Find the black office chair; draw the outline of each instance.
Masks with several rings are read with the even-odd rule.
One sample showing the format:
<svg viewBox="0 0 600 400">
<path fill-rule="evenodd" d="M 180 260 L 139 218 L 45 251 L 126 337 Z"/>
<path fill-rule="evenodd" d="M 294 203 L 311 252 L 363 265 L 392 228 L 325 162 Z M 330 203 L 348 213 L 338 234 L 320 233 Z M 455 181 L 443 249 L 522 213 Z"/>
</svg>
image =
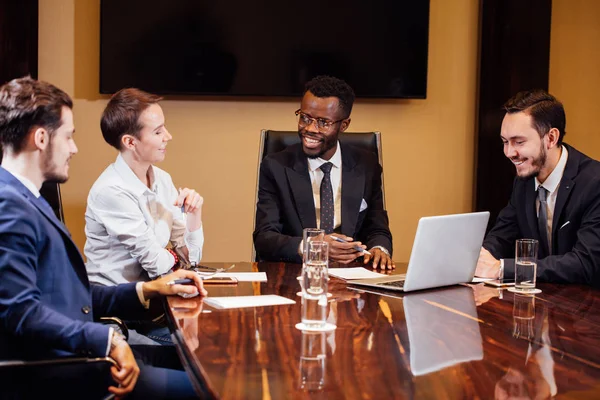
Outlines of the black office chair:
<svg viewBox="0 0 600 400">
<path fill-rule="evenodd" d="M 281 151 L 291 145 L 300 143 L 300 139 L 297 131 L 285 131 L 263 130 L 261 132 L 256 184 L 253 232 L 255 228 L 256 216 L 256 205 L 258 201 L 258 195 L 260 172 L 260 165 L 263 159 L 269 154 Z M 354 133 L 346 132 L 339 135 L 339 139 L 341 143 L 356 146 L 370 151 L 377 155 L 380 164 L 383 168 L 383 161 L 381 137 L 381 132 L 366 132 Z M 385 210 L 386 205 L 385 200 L 384 179 L 382 173 L 382 183 L 383 205 Z M 251 260 L 256 261 L 256 254 L 253 243 L 252 250 Z"/>
</svg>

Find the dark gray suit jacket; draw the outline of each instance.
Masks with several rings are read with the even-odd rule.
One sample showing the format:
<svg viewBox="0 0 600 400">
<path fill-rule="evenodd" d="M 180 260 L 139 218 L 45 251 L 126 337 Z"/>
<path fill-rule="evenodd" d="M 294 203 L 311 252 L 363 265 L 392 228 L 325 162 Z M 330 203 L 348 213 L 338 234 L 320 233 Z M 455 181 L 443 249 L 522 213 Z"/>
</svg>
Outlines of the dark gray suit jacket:
<svg viewBox="0 0 600 400">
<path fill-rule="evenodd" d="M 316 228 L 316 215 L 307 159 L 300 144 L 291 146 L 280 152 L 269 155 L 262 161 L 260 169 L 258 198 L 255 229 L 253 236 L 258 259 L 271 261 L 302 262 L 297 250 L 302 239 L 303 228 Z M 392 240 L 387 213 L 383 207 L 383 196 L 381 186 L 382 169 L 374 153 L 349 145 L 341 144 L 342 158 L 342 170 L 341 233 L 365 244 L 370 248 L 379 244 L 392 252 Z M 367 204 L 367 208 L 359 213 L 363 198 Z"/>
<path fill-rule="evenodd" d="M 600 287 L 600 163 L 586 156 L 567 144 L 568 158 L 563 177 L 559 185 L 552 224 L 552 248 L 549 254 L 540 253 L 538 257 L 537 276 L 540 281 L 563 283 L 580 283 Z M 523 180 L 515 178 L 512 195 L 508 205 L 500 213 L 495 225 L 485 239 L 483 245 L 496 259 L 505 258 L 505 277 L 514 276 L 515 240 L 521 238 L 539 239 L 535 205 L 536 195 L 534 178 Z"/>
</svg>

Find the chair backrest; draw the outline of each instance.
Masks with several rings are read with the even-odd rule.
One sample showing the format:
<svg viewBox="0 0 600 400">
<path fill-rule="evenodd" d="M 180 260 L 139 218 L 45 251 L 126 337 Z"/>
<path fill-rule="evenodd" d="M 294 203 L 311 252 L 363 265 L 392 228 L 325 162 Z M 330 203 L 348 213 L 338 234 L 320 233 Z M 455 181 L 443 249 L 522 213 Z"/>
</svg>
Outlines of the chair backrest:
<svg viewBox="0 0 600 400">
<path fill-rule="evenodd" d="M 300 143 L 300 139 L 297 131 L 286 131 L 262 130 L 261 133 L 258 163 L 254 214 L 253 227 L 254 232 L 256 217 L 256 205 L 258 201 L 258 194 L 260 174 L 260 165 L 263 159 L 269 154 L 281 151 L 291 145 Z M 339 137 L 340 142 L 344 144 L 349 144 L 372 152 L 377 155 L 380 164 L 383 168 L 383 161 L 381 137 L 381 132 L 360 132 L 356 133 L 344 132 Z M 383 204 L 385 210 L 385 195 L 383 175 L 382 173 L 382 182 Z M 256 253 L 253 244 L 252 249 L 252 260 L 256 260 Z"/>
<path fill-rule="evenodd" d="M 51 206 L 55 214 L 60 221 L 64 223 L 64 214 L 62 204 L 62 199 L 61 194 L 60 185 L 56 183 L 47 182 L 43 184 L 43 185 L 40 191 L 41 194 L 44 198 Z"/>
<path fill-rule="evenodd" d="M 259 164 L 266 155 L 281 151 L 291 145 L 300 143 L 300 139 L 297 131 L 284 131 L 262 130 L 261 134 L 259 156 Z M 376 154 L 378 157 L 380 165 L 383 165 L 381 149 L 381 136 L 380 132 L 364 132 L 359 133 L 345 133 L 341 134 L 339 139 L 341 143 L 353 145 L 370 151 Z"/>
<path fill-rule="evenodd" d="M 47 182 L 43 184 L 40 193 L 45 200 L 50 204 L 55 214 L 60 221 L 64 223 L 64 217 L 60 187 L 60 185 L 56 183 Z M 0 164 L 2 160 L 2 151 L 0 151 Z"/>
</svg>

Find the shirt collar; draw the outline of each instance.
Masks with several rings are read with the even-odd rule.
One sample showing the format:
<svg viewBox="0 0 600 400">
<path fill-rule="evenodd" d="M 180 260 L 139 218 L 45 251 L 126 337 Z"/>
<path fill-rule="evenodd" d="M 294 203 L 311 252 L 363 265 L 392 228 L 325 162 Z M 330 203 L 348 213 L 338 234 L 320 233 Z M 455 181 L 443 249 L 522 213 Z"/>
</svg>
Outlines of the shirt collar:
<svg viewBox="0 0 600 400">
<path fill-rule="evenodd" d="M 41 194 L 40 193 L 39 189 L 37 187 L 32 181 L 25 177 L 13 171 L 6 168 L 4 169 L 11 174 L 18 180 L 37 198 L 39 198 Z"/>
<path fill-rule="evenodd" d="M 541 185 L 551 194 L 557 189 L 559 185 L 565 170 L 568 157 L 568 153 L 567 149 L 563 146 L 561 146 L 562 150 L 562 153 L 558 163 L 554 169 L 542 185 L 538 180 L 536 176 L 535 181 L 535 190 L 537 191 L 539 186 Z"/>
<path fill-rule="evenodd" d="M 335 168 L 341 168 L 342 162 L 341 153 L 341 149 L 339 141 L 337 143 L 336 151 L 330 160 L 325 160 L 319 157 L 317 158 L 308 158 L 308 163 L 309 169 L 312 173 L 321 167 L 324 163 L 331 162 Z"/>
<path fill-rule="evenodd" d="M 138 196 L 144 195 L 145 193 L 156 192 L 157 184 L 155 178 L 154 166 L 151 165 L 148 174 L 150 179 L 152 190 L 145 185 L 135 174 L 128 164 L 125 161 L 120 153 L 119 153 L 115 162 L 114 167 L 116 171 L 135 194 Z"/>
</svg>

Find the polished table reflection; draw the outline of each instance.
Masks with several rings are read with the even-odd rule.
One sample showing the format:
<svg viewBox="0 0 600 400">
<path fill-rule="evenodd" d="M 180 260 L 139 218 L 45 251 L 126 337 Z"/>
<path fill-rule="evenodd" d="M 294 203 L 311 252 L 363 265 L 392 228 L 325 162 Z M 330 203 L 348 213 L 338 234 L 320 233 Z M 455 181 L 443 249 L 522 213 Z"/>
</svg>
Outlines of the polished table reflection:
<svg viewBox="0 0 600 400">
<path fill-rule="evenodd" d="M 297 279 L 301 270 L 301 265 L 278 263 L 236 263 L 235 272 L 265 271 L 269 282 L 240 283 L 233 286 L 206 286 L 210 297 L 276 294 L 297 301 L 293 305 L 217 310 L 196 299 L 169 298 L 166 303 L 167 315 L 178 351 L 198 393 L 207 398 L 238 399 L 281 399 L 285 398 L 362 399 L 551 398 L 600 398 L 600 291 L 586 286 L 572 285 L 538 284 L 543 293 L 533 296 L 525 296 L 483 285 L 459 285 L 431 290 L 407 293 L 373 290 L 351 290 L 343 280 L 331 278 L 328 320 L 338 327 L 331 333 L 306 333 L 295 328 L 301 317 L 300 285 Z M 231 265 L 226 263 L 207 263 L 214 268 Z M 400 265 L 394 273 L 404 273 L 407 265 Z"/>
</svg>

